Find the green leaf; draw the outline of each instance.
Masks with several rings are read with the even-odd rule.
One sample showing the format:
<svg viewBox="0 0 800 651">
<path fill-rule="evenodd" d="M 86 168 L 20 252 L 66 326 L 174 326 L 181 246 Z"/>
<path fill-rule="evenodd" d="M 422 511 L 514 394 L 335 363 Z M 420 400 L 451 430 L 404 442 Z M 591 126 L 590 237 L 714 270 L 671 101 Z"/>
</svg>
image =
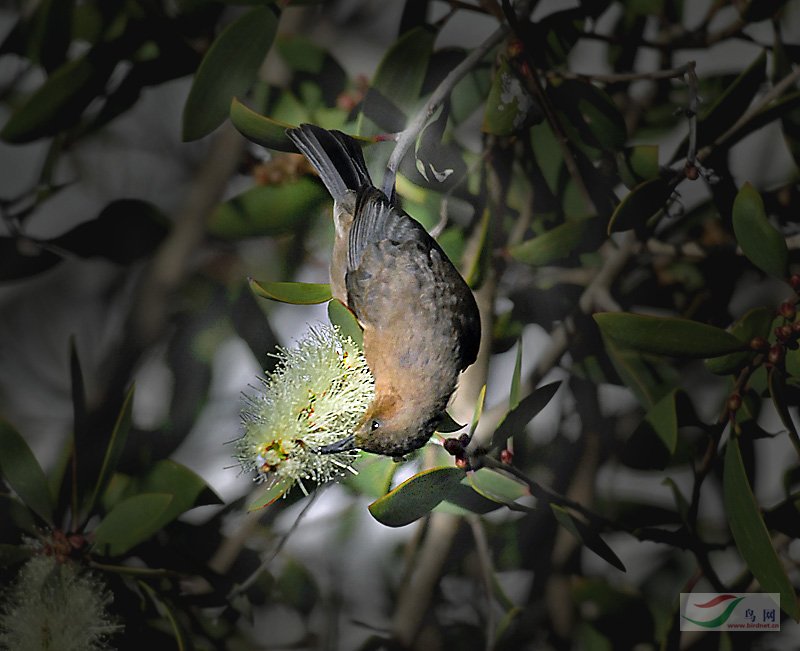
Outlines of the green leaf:
<svg viewBox="0 0 800 651">
<path fill-rule="evenodd" d="M 654 405 L 648 412 L 645 419 L 656 433 L 670 454 L 674 454 L 677 445 L 678 429 L 678 420 L 676 400 L 678 389 L 671 392 Z"/>
<path fill-rule="evenodd" d="M 508 412 L 492 436 L 491 448 L 505 446 L 505 441 L 516 434 L 520 434 L 530 421 L 549 403 L 561 384 L 559 380 L 538 388 L 520 402 L 516 407 Z"/>
<path fill-rule="evenodd" d="M 748 22 L 758 22 L 771 17 L 781 9 L 786 4 L 787 0 L 748 0 L 744 5 L 738 4 L 736 5 L 740 12 L 742 19 Z"/>
<path fill-rule="evenodd" d="M 418 104 L 437 32 L 427 26 L 419 26 L 405 32 L 387 51 L 379 64 L 364 102 L 356 131 L 363 135 L 375 133 L 381 130 L 395 131 L 404 129 L 406 121 Z M 368 127 L 364 118 L 368 118 L 380 128 Z"/>
<path fill-rule="evenodd" d="M 328 302 L 328 314 L 331 324 L 338 326 L 343 335 L 351 338 L 359 347 L 363 347 L 363 331 L 354 314 L 340 301 L 334 298 Z"/>
<path fill-rule="evenodd" d="M 160 527 L 164 527 L 176 518 L 194 507 L 213 504 L 221 504 L 222 500 L 207 484 L 204 479 L 187 467 L 170 459 L 162 459 L 155 463 L 153 467 L 144 476 L 133 483 L 137 493 L 158 493 L 169 494 L 173 496 L 172 501 L 161 517 Z"/>
<path fill-rule="evenodd" d="M 661 355 L 696 358 L 713 357 L 744 349 L 745 344 L 729 332 L 713 326 L 689 320 L 670 317 L 659 317 L 637 314 L 608 312 L 592 315 L 603 334 L 613 339 L 621 345 L 640 351 Z"/>
<path fill-rule="evenodd" d="M 628 188 L 632 188 L 644 181 L 656 178 L 659 174 L 659 166 L 658 157 L 660 148 L 656 145 L 640 145 L 627 148 L 618 153 L 619 173 L 624 183 Z"/>
<path fill-rule="evenodd" d="M 297 149 L 286 135 L 286 129 L 296 126 L 258 114 L 234 97 L 231 102 L 229 116 L 234 127 L 247 139 L 259 145 L 276 150 L 297 153 Z"/>
<path fill-rule="evenodd" d="M 365 455 L 360 459 L 357 467 L 358 475 L 348 475 L 344 482 L 361 494 L 376 499 L 382 497 L 389 491 L 392 479 L 399 465 L 392 459 L 388 457 L 375 455 Z"/>
<path fill-rule="evenodd" d="M 554 104 L 562 114 L 562 123 L 572 128 L 579 141 L 590 148 L 599 149 L 615 152 L 623 147 L 627 139 L 627 129 L 620 111 L 608 95 L 600 88 L 591 83 L 575 80 L 564 80 L 548 89 Z"/>
<path fill-rule="evenodd" d="M 0 473 L 25 505 L 48 523 L 52 523 L 53 503 L 46 477 L 41 467 L 22 436 L 7 422 L 0 419 Z"/>
<path fill-rule="evenodd" d="M 451 466 L 441 466 L 421 472 L 402 483 L 393 490 L 369 505 L 369 511 L 375 519 L 386 526 L 399 527 L 409 524 L 426 515 L 455 490 L 465 475 L 464 470 Z"/>
<path fill-rule="evenodd" d="M 767 274 L 782 279 L 787 276 L 788 249 L 785 239 L 772 225 L 767 218 L 761 194 L 749 183 L 745 183 L 737 194 L 733 204 L 732 218 L 734 232 L 738 243 L 746 257 L 756 266 Z"/>
<path fill-rule="evenodd" d="M 287 181 L 278 185 L 255 186 L 219 205 L 210 217 L 206 231 L 211 235 L 224 240 L 235 240 L 248 237 L 274 236 L 293 232 L 319 212 L 319 208 L 329 199 L 323 186 L 308 177 L 303 177 L 293 181 Z"/>
<path fill-rule="evenodd" d="M 530 95 L 512 70 L 507 59 L 503 56 L 495 73 L 486 103 L 482 127 L 482 131 L 493 135 L 507 136 L 519 131 L 525 127 L 529 120 L 529 116 L 538 115 L 539 111 Z"/>
<path fill-rule="evenodd" d="M 658 177 L 643 182 L 638 185 L 626 195 L 624 199 L 618 204 L 609 221 L 608 228 L 608 233 L 623 231 L 638 227 L 645 226 L 650 219 L 664 209 L 673 191 L 673 186 L 662 178 Z"/>
<path fill-rule="evenodd" d="M 502 472 L 491 468 L 483 467 L 476 471 L 468 474 L 464 481 L 477 493 L 486 499 L 514 508 L 520 506 L 515 503 L 517 499 L 530 495 L 530 490 L 528 485 Z"/>
<path fill-rule="evenodd" d="M 625 572 L 626 568 L 618 557 L 597 532 L 591 529 L 588 525 L 578 518 L 574 516 L 561 506 L 551 503 L 550 507 L 557 521 L 579 540 L 584 545 L 604 560 L 621 571 Z"/>
<path fill-rule="evenodd" d="M 760 336 L 766 339 L 769 335 L 774 314 L 772 310 L 764 307 L 760 307 L 749 310 L 729 328 L 731 333 L 747 345 L 754 337 Z M 706 369 L 715 374 L 724 375 L 736 373 L 749 363 L 755 354 L 751 349 L 705 360 Z"/>
<path fill-rule="evenodd" d="M 89 500 L 83 507 L 84 518 L 92 513 L 99 497 L 105 489 L 120 460 L 132 422 L 132 410 L 134 389 L 132 385 L 126 396 L 107 445 L 105 455 L 93 491 Z"/>
<path fill-rule="evenodd" d="M 195 76 L 183 113 L 183 141 L 198 139 L 210 133 L 220 125 L 228 115 L 232 98 L 245 94 L 257 78 L 257 73 L 271 46 L 276 33 L 280 14 L 276 6 L 271 4 L 265 7 L 256 7 L 246 12 L 227 26 L 215 40 L 203 59 Z"/>
<path fill-rule="evenodd" d="M 481 495 L 473 489 L 465 477 L 460 484 L 449 493 L 447 499 L 443 501 L 435 507 L 434 512 L 445 512 L 460 516 L 472 514 L 485 514 L 503 508 L 504 503 L 500 501 L 489 499 Z M 517 505 L 513 506 L 516 510 Z"/>
<path fill-rule="evenodd" d="M 568 220 L 563 223 L 538 236 L 514 246 L 508 250 L 511 257 L 520 262 L 535 266 L 541 266 L 551 264 L 572 254 L 581 243 L 590 223 L 589 220 Z"/>
<path fill-rule="evenodd" d="M 75 123 L 93 98 L 100 94 L 110 71 L 105 65 L 85 55 L 71 61 L 66 62 L 51 74 L 48 78 L 10 117 L 0 132 L 0 137 L 7 142 L 18 144 L 27 143 L 42 137 L 53 135 Z"/>
<path fill-rule="evenodd" d="M 737 438 L 732 437 L 728 442 L 724 463 L 723 490 L 726 513 L 736 545 L 748 567 L 764 592 L 778 592 L 781 596 L 781 609 L 796 620 L 800 620 L 800 609 L 794 589 L 775 550 L 754 495 L 748 481 Z"/>
<path fill-rule="evenodd" d="M 791 414 L 789 410 L 789 406 L 786 395 L 786 378 L 784 373 L 779 367 L 772 367 L 768 373 L 768 385 L 770 396 L 781 421 L 791 436 L 796 440 L 799 436 Z"/>
<path fill-rule="evenodd" d="M 453 433 L 459 431 L 465 427 L 465 425 L 457 423 L 447 412 L 444 412 L 440 421 L 435 430 L 440 433 Z"/>
<path fill-rule="evenodd" d="M 275 282 L 259 282 L 253 279 L 248 279 L 251 290 L 257 295 L 264 298 L 290 304 L 303 305 L 319 304 L 331 300 L 331 295 L 329 283 Z"/>
<path fill-rule="evenodd" d="M 98 553 L 109 556 L 118 556 L 124 554 L 137 545 L 149 538 L 161 528 L 164 515 L 170 507 L 174 495 L 162 493 L 142 493 L 123 500 L 115 506 L 98 525 L 94 532 L 94 540 L 93 547 Z"/>
<path fill-rule="evenodd" d="M 626 442 L 620 456 L 621 460 L 630 467 L 638 469 L 662 469 L 666 467 L 677 447 L 679 421 L 677 399 L 681 392 L 677 389 L 673 389 L 650 408 L 645 417 Z"/>
</svg>

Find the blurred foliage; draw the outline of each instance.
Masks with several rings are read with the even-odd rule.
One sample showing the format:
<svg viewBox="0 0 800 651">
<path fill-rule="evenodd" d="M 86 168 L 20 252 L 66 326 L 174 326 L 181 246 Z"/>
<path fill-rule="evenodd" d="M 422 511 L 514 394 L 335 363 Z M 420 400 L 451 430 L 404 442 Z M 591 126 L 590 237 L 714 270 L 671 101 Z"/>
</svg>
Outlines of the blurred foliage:
<svg viewBox="0 0 800 651">
<path fill-rule="evenodd" d="M 244 0 L 42 0 L 20 4 L 0 48 L 0 63 L 13 62 L 14 75 L 2 83 L 4 154 L 34 142 L 46 148 L 34 183 L 16 196 L 1 198 L 0 281 L 29 293 L 67 260 L 103 259 L 131 286 L 120 344 L 90 384 L 104 387 L 90 399 L 76 346 L 69 342 L 73 415 L 68 442 L 55 467 L 43 469 L 27 444 L 28 424 L 0 419 L 0 582 L 10 584 L 31 554 L 48 554 L 100 576 L 114 596 L 110 614 L 125 627 L 109 640 L 114 649 L 274 649 L 256 634 L 260 608 L 277 605 L 298 616 L 302 632 L 291 648 L 340 648 L 335 621 L 357 624 L 361 649 L 738 649 L 775 634 L 681 636 L 679 592 L 760 590 L 780 593 L 783 625 L 797 630 L 800 577 L 800 437 L 795 419 L 800 402 L 800 260 L 798 256 L 800 105 L 796 6 L 782 1 L 711 2 L 691 13 L 689 0 L 586 1 L 535 13 L 538 2 L 407 0 L 371 79 L 351 75 L 324 44 L 294 31 L 326 19 L 344 40 L 371 28 L 365 12 L 340 25 L 341 3 Z M 361 458 L 359 475 L 343 482 L 353 506 L 342 517 L 367 512 L 384 527 L 419 527 L 402 549 L 388 548 L 374 589 L 385 591 L 386 619 L 375 624 L 348 610 L 347 580 L 327 594 L 313 568 L 287 555 L 278 563 L 257 551 L 274 538 L 275 517 L 306 497 L 278 488 L 223 505 L 204 479 L 171 459 L 209 401 L 213 358 L 223 341 L 236 336 L 265 366 L 272 363 L 274 301 L 298 304 L 328 303 L 330 319 L 358 339 L 358 326 L 325 284 L 293 282 L 301 267 L 326 261 L 330 236 L 328 196 L 284 135 L 285 127 L 310 122 L 358 136 L 377 172 L 396 139 L 439 87 L 446 90 L 399 167 L 398 200 L 438 237 L 485 305 L 486 355 L 517 351 L 508 400 L 485 382 L 468 429 L 449 421 L 426 449 L 400 466 L 387 458 Z M 60 165 L 134 111 L 149 88 L 184 79 L 187 91 L 179 140 L 219 140 L 232 124 L 250 143 L 237 158 L 230 191 L 207 207 L 202 237 L 187 240 L 185 224 L 150 201 L 119 195 L 88 220 L 53 238 L 33 237 L 28 224 L 65 197 Z M 164 359 L 176 386 L 163 422 L 146 431 L 132 419 L 133 381 L 140 363 L 154 354 Z M 504 31 L 501 40 L 454 82 L 448 77 L 479 43 L 440 48 L 438 38 L 450 20 L 463 15 Z M 708 53 L 717 45 L 741 46 L 743 55 L 720 72 Z M 148 331 L 149 297 L 167 289 L 169 309 Z M 250 506 L 263 507 L 234 535 L 227 525 Z M 180 517 L 198 505 L 219 505 L 205 519 Z M 522 350 L 522 333 L 542 335 L 541 350 Z M 253 242 L 273 255 L 262 267 L 252 265 Z M 402 619 L 410 600 L 422 605 L 418 620 Z M 504 587 L 511 577 L 528 586 L 510 597 Z M 471 585 L 454 604 L 448 584 Z M 441 522 L 451 523 L 450 536 L 433 539 Z M 588 52 L 596 75 L 577 68 Z M 339 530 L 355 546 L 359 529 Z M 555 426 L 538 427 L 544 409 Z M 411 582 L 415 566 L 428 575 Z"/>
</svg>

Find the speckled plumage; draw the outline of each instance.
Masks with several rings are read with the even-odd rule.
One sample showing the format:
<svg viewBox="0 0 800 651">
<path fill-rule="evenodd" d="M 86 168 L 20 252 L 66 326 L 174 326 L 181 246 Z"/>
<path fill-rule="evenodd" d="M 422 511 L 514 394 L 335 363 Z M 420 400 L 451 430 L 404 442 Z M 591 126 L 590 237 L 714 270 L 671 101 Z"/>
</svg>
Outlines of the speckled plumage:
<svg viewBox="0 0 800 651">
<path fill-rule="evenodd" d="M 471 291 L 440 247 L 424 228 L 372 185 L 359 146 L 347 135 L 306 124 L 286 132 L 314 167 L 334 199 L 336 235 L 330 269 L 332 293 L 350 308 L 364 328 L 364 353 L 375 380 L 375 397 L 352 441 L 344 442 L 337 450 L 352 444 L 368 451 L 399 457 L 425 444 L 432 434 L 455 388 L 460 373 L 476 360 L 480 338 L 479 312 Z"/>
</svg>

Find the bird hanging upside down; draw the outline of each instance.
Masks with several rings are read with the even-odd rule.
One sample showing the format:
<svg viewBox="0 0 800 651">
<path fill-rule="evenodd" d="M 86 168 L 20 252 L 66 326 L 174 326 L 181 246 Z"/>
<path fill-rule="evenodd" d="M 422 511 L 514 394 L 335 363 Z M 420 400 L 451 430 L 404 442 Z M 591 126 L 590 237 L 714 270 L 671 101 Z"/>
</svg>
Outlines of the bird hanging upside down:
<svg viewBox="0 0 800 651">
<path fill-rule="evenodd" d="M 354 435 L 320 449 L 324 454 L 356 448 L 398 458 L 424 445 L 435 430 L 456 387 L 459 374 L 476 360 L 480 341 L 480 317 L 473 293 L 437 243 L 418 222 L 398 207 L 383 192 L 373 186 L 359 145 L 346 134 L 306 124 L 287 130 L 287 135 L 316 170 L 334 200 L 335 239 L 330 268 L 331 294 L 350 308 L 364 329 L 364 354 L 375 380 L 375 395 Z"/>
</svg>

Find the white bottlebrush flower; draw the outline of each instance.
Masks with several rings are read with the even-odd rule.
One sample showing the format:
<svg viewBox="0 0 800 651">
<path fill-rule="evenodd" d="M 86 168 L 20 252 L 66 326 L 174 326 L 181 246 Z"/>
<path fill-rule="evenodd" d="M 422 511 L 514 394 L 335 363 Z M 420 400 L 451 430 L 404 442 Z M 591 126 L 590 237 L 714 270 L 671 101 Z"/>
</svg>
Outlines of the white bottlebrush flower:
<svg viewBox="0 0 800 651">
<path fill-rule="evenodd" d="M 242 414 L 244 434 L 237 442 L 236 456 L 244 471 L 254 471 L 258 480 L 290 488 L 296 481 L 307 494 L 303 479 L 322 484 L 341 475 L 345 469 L 353 471 L 352 463 L 359 453 L 352 451 L 323 455 L 317 452 L 320 447 L 340 440 L 353 433 L 374 394 L 374 382 L 362 352 L 350 338 L 343 336 L 335 326 L 321 326 L 313 329 L 292 349 L 279 348 L 277 355 L 279 361 L 275 370 L 262 379 L 258 393 L 246 397 L 247 403 Z"/>
<path fill-rule="evenodd" d="M 10 651 L 105 651 L 110 649 L 107 638 L 121 628 L 112 621 L 106 609 L 114 598 L 103 582 L 93 574 L 81 570 L 72 562 L 61 562 L 52 556 L 35 555 L 21 567 L 14 585 L 4 594 L 0 611 L 0 649 Z"/>
</svg>

